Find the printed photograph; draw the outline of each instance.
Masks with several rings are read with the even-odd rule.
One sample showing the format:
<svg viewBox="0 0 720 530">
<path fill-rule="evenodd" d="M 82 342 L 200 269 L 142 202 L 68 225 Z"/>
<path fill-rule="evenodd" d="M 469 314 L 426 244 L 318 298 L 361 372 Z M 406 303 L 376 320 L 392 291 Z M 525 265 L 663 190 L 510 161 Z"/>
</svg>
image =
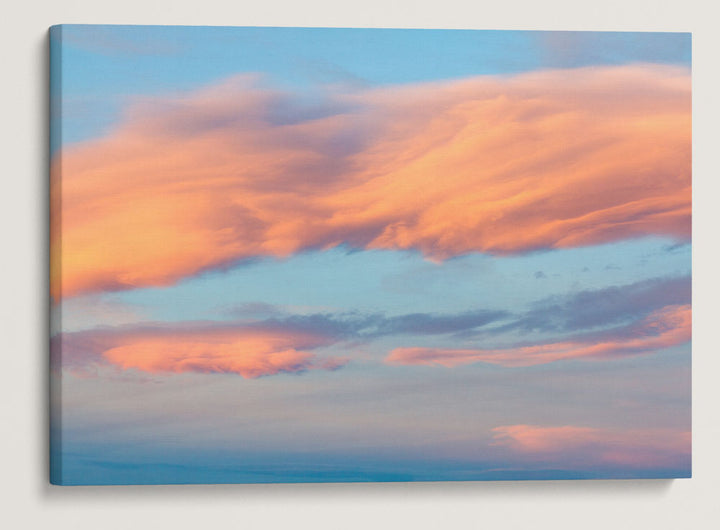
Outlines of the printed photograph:
<svg viewBox="0 0 720 530">
<path fill-rule="evenodd" d="M 690 33 L 390 29 L 61 25 L 50 28 L 50 482 L 60 485 L 456 481 L 683 478 L 691 476 L 691 207 L 691 37 Z"/>
</svg>

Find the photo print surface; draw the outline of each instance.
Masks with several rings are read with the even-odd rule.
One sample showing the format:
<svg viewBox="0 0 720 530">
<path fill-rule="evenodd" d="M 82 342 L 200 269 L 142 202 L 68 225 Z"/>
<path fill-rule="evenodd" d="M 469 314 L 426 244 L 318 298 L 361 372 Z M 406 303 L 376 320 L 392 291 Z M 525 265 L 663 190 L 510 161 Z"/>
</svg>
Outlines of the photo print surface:
<svg viewBox="0 0 720 530">
<path fill-rule="evenodd" d="M 683 33 L 653 33 L 64 25 L 51 27 L 51 339 L 51 482 L 65 485 L 646 478 L 690 477 L 691 465 L 691 36 Z"/>
</svg>

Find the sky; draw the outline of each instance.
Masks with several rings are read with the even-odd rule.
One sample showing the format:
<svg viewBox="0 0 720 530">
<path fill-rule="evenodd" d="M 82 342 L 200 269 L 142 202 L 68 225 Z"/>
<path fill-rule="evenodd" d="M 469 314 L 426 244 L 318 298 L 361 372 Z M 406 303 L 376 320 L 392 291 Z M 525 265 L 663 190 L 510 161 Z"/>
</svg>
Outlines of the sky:
<svg viewBox="0 0 720 530">
<path fill-rule="evenodd" d="M 51 409 L 51 481 L 60 484 L 115 484 L 651 478 L 690 477 L 691 257 L 691 149 L 690 34 L 640 33 L 62 25 L 51 29 Z"/>
</svg>

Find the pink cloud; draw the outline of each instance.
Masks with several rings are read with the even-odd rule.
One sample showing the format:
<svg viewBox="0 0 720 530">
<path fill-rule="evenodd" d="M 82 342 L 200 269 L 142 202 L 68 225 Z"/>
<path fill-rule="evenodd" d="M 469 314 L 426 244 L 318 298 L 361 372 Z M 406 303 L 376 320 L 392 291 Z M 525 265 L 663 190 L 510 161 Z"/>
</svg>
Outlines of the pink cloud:
<svg viewBox="0 0 720 530">
<path fill-rule="evenodd" d="M 654 312 L 638 324 L 629 327 L 611 330 L 599 337 L 595 335 L 582 339 L 528 346 L 492 349 L 450 349 L 417 347 L 399 348 L 393 349 L 385 361 L 390 364 L 440 366 L 451 367 L 480 362 L 509 366 L 528 366 L 572 359 L 597 359 L 648 353 L 664 348 L 688 342 L 691 338 L 691 305 L 670 305 Z"/>
<path fill-rule="evenodd" d="M 60 357 L 62 367 L 81 374 L 91 372 L 99 364 L 108 363 L 123 369 L 134 369 L 151 374 L 192 373 L 235 373 L 247 379 L 282 373 L 296 373 L 314 369 L 333 370 L 341 367 L 346 363 L 345 359 L 318 356 L 310 351 L 333 342 L 326 337 L 310 333 L 262 327 L 221 324 L 183 323 L 182 326 L 158 324 L 140 327 L 123 327 L 111 329 L 100 329 L 63 334 L 54 338 L 55 355 Z"/>
<path fill-rule="evenodd" d="M 310 106 L 292 95 L 262 87 L 259 80 L 244 75 L 196 93 L 140 102 L 129 110 L 123 123 L 107 137 L 66 148 L 53 162 L 52 284 L 54 297 L 171 284 L 183 278 L 257 256 L 284 257 L 303 250 L 346 245 L 356 248 L 415 249 L 434 261 L 469 252 L 504 254 L 596 244 L 652 234 L 687 240 L 690 236 L 691 198 L 691 137 L 690 76 L 685 70 L 667 66 L 637 65 L 557 70 L 328 94 L 323 105 Z"/>
<path fill-rule="evenodd" d="M 581 462 L 586 466 L 590 464 L 606 464 L 636 467 L 648 467 L 673 466 L 684 460 L 689 460 L 691 449 L 691 433 L 687 431 L 666 429 L 640 429 L 626 430 L 604 429 L 574 426 L 541 426 L 520 424 L 497 427 L 493 429 L 494 445 L 507 448 L 513 452 L 532 460 L 561 460 L 565 463 Z"/>
</svg>

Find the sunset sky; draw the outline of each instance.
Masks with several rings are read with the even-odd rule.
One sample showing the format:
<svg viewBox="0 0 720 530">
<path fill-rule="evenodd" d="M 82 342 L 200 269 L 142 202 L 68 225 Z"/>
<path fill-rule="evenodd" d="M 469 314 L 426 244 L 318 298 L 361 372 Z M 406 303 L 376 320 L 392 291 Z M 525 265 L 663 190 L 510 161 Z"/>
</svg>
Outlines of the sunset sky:
<svg viewBox="0 0 720 530">
<path fill-rule="evenodd" d="M 683 477 L 690 476 L 691 204 L 691 91 L 690 34 L 63 25 L 51 29 L 52 481 L 64 484 L 300 482 Z"/>
</svg>

